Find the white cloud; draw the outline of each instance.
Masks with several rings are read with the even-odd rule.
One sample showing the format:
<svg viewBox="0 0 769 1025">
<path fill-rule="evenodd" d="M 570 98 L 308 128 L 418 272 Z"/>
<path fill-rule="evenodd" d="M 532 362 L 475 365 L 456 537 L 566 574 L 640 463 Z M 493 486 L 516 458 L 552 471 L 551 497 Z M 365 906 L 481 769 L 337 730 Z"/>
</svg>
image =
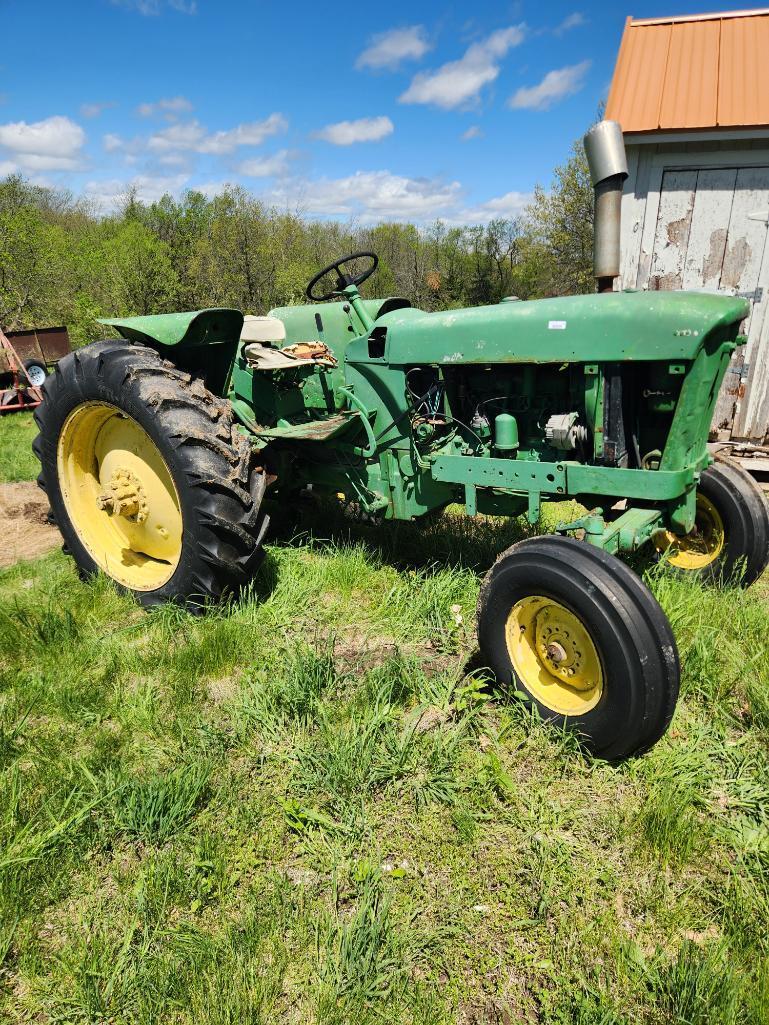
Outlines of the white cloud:
<svg viewBox="0 0 769 1025">
<path fill-rule="evenodd" d="M 359 69 L 367 67 L 375 69 L 385 68 L 394 71 L 403 61 L 420 59 L 432 47 L 427 39 L 424 27 L 419 24 L 387 31 L 373 36 L 369 45 L 358 58 L 355 66 Z"/>
<path fill-rule="evenodd" d="M 111 0 L 114 6 L 124 7 L 130 10 L 134 10 L 145 16 L 157 16 L 167 7 L 182 14 L 194 15 L 197 11 L 197 5 L 196 0 Z"/>
<path fill-rule="evenodd" d="M 143 103 L 138 106 L 136 112 L 143 117 L 149 117 L 158 114 L 163 114 L 173 116 L 183 113 L 190 112 L 193 108 L 192 103 L 186 98 L 182 96 L 163 98 L 153 103 Z"/>
<path fill-rule="evenodd" d="M 255 158 L 243 161 L 236 166 L 235 170 L 240 174 L 247 177 L 260 178 L 279 176 L 287 173 L 292 154 L 287 150 L 281 150 L 269 156 Z"/>
<path fill-rule="evenodd" d="M 460 59 L 445 64 L 433 72 L 422 72 L 416 75 L 408 88 L 399 98 L 401 103 L 432 104 L 448 110 L 476 101 L 482 88 L 496 79 L 500 69 L 500 62 L 511 48 L 519 45 L 525 37 L 525 26 L 521 24 L 498 30 L 482 41 L 472 44 Z"/>
<path fill-rule="evenodd" d="M 546 110 L 562 99 L 577 92 L 583 87 L 585 76 L 591 65 L 591 60 L 586 60 L 574 65 L 568 66 L 548 72 L 537 85 L 530 87 L 521 87 L 508 101 L 508 106 L 517 109 Z"/>
<path fill-rule="evenodd" d="M 32 124 L 22 121 L 0 125 L 0 145 L 17 152 L 42 155 L 67 156 L 75 156 L 85 141 L 85 133 L 80 126 L 66 117 L 57 115 Z"/>
<path fill-rule="evenodd" d="M 15 174 L 19 169 L 18 165 L 11 161 L 0 160 L 0 178 Z"/>
<path fill-rule="evenodd" d="M 479 125 L 472 125 L 466 129 L 466 130 L 461 136 L 461 141 L 469 141 L 478 138 L 482 138 L 484 134 Z"/>
<path fill-rule="evenodd" d="M 369 172 L 359 171 L 352 175 L 336 179 L 291 179 L 283 182 L 261 196 L 266 203 L 295 210 L 306 216 L 352 218 L 364 224 L 390 220 L 408 220 L 427 224 L 437 218 L 455 225 L 484 224 L 496 218 L 513 218 L 519 215 L 532 199 L 532 193 L 514 191 L 473 206 L 464 204 L 464 191 L 459 182 L 422 178 L 410 178 L 381 170 Z"/>
<path fill-rule="evenodd" d="M 184 153 L 169 152 L 157 156 L 157 162 L 164 166 L 173 167 L 190 166 L 190 158 L 188 153 Z M 135 162 L 135 158 L 131 157 L 127 157 L 127 163 Z"/>
<path fill-rule="evenodd" d="M 79 169 L 80 161 L 78 157 L 69 157 L 19 153 L 16 158 L 19 164 L 24 170 L 33 171 L 71 171 Z"/>
<path fill-rule="evenodd" d="M 484 223 L 497 218 L 512 219 L 520 215 L 533 198 L 533 194 L 516 191 L 511 191 L 499 197 L 494 198 L 474 207 L 464 208 L 459 215 L 459 222 L 466 224 L 475 224 Z"/>
<path fill-rule="evenodd" d="M 200 192 L 208 198 L 211 199 L 221 194 L 231 187 L 233 183 L 224 181 L 218 182 L 208 182 L 192 186 L 191 189 L 196 192 Z"/>
<path fill-rule="evenodd" d="M 241 124 L 229 130 L 216 132 L 209 134 L 203 125 L 196 120 L 176 123 L 150 136 L 146 143 L 149 149 L 158 153 L 185 150 L 218 155 L 229 153 L 241 146 L 253 146 L 261 144 L 265 139 L 287 129 L 289 123 L 281 113 L 273 113 L 266 120 Z"/>
<path fill-rule="evenodd" d="M 313 179 L 279 176 L 278 181 L 259 196 L 265 203 L 281 208 L 295 210 L 308 217 L 354 219 L 363 224 L 394 220 L 407 220 L 427 224 L 438 218 L 455 225 L 487 223 L 494 218 L 517 217 L 531 200 L 532 194 L 514 191 L 473 206 L 465 204 L 463 189 L 459 182 L 440 179 L 412 178 L 381 171 L 359 171 L 346 177 Z M 208 181 L 194 185 L 187 172 L 175 174 L 138 174 L 131 177 L 89 181 L 83 190 L 87 196 L 107 213 L 117 208 L 131 188 L 144 203 L 155 202 L 167 193 L 177 197 L 189 188 L 211 197 L 219 194 L 238 181 Z M 248 160 L 234 168 L 236 174 L 253 177 L 266 177 L 261 172 L 271 159 L 290 161 L 292 154 L 283 150 L 248 169 Z M 12 173 L 14 168 L 4 169 L 0 163 L 0 173 Z"/>
<path fill-rule="evenodd" d="M 555 35 L 563 35 L 568 31 L 586 24 L 587 20 L 581 12 L 573 12 L 564 19 L 553 31 Z"/>
<path fill-rule="evenodd" d="M 82 127 L 67 117 L 58 115 L 37 122 L 29 123 L 22 121 L 0 125 L 0 145 L 13 153 L 16 167 L 31 170 L 72 170 L 78 167 L 81 149 L 86 137 Z"/>
<path fill-rule="evenodd" d="M 404 177 L 383 171 L 359 171 L 352 175 L 338 179 L 296 180 L 283 184 L 263 197 L 275 205 L 296 208 L 307 215 L 355 217 L 364 222 L 378 221 L 384 219 L 407 219 L 424 220 L 439 216 L 446 210 L 455 209 L 461 196 L 461 188 L 458 182 L 446 182 L 433 179 Z"/>
<path fill-rule="evenodd" d="M 107 212 L 115 209 L 126 195 L 129 189 L 135 189 L 138 200 L 148 203 L 156 202 L 166 193 L 178 195 L 186 185 L 189 177 L 185 174 L 169 176 L 138 175 L 129 180 L 113 179 L 89 181 L 84 188 L 85 195 Z"/>
<path fill-rule="evenodd" d="M 101 103 L 83 103 L 79 108 L 81 116 L 89 119 L 97 117 L 105 110 L 115 106 L 115 102 L 103 102 Z"/>
<path fill-rule="evenodd" d="M 115 133 L 107 133 L 102 138 L 102 145 L 105 151 L 111 153 L 121 152 L 126 164 L 136 163 L 138 158 L 146 158 L 149 154 L 155 162 L 166 167 L 192 169 L 191 160 L 194 154 L 224 155 L 234 152 L 238 147 L 259 145 L 268 137 L 286 129 L 288 124 L 283 115 L 275 113 L 262 121 L 238 125 L 226 131 L 211 132 L 197 120 L 177 121 L 147 136 L 136 136 L 126 139 Z"/>
<path fill-rule="evenodd" d="M 152 151 L 187 150 L 198 150 L 205 140 L 207 136 L 206 128 L 196 120 L 191 121 L 176 123 L 150 136 L 146 141 L 146 146 Z"/>
<path fill-rule="evenodd" d="M 379 116 L 349 121 L 343 121 L 329 125 L 314 133 L 315 137 L 339 146 L 345 146 L 360 142 L 371 142 L 378 141 L 391 134 L 394 129 L 391 119 L 386 116 Z"/>
<path fill-rule="evenodd" d="M 266 138 L 287 131 L 288 123 L 285 117 L 279 113 L 273 113 L 266 120 L 241 124 L 230 130 L 217 132 L 206 138 L 200 152 L 219 154 L 231 152 L 239 146 L 252 145 L 260 145 Z"/>
</svg>

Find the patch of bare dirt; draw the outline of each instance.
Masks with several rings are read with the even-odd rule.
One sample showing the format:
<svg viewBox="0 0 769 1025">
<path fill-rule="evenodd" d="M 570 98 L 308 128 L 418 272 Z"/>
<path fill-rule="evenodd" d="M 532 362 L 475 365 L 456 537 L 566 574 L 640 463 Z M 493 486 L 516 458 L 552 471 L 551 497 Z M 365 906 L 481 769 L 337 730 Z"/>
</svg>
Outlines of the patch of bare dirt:
<svg viewBox="0 0 769 1025">
<path fill-rule="evenodd" d="M 61 536 L 57 528 L 48 522 L 49 504 L 43 493 L 34 482 L 0 483 L 0 568 L 7 567 L 22 559 L 33 559 L 61 545 Z"/>
<path fill-rule="evenodd" d="M 414 726 L 414 732 L 419 733 L 428 732 L 447 723 L 451 717 L 451 711 L 435 706 L 428 706 L 422 710 Z"/>
<path fill-rule="evenodd" d="M 392 639 L 384 636 L 368 635 L 362 632 L 357 628 L 347 628 L 334 633 L 334 654 L 344 664 L 350 666 L 355 665 L 358 671 L 364 670 L 397 652 L 398 647 Z"/>
<path fill-rule="evenodd" d="M 207 687 L 209 696 L 213 703 L 218 705 L 232 700 L 236 695 L 239 689 L 239 682 L 237 678 L 232 676 L 228 676 L 208 681 Z"/>
</svg>

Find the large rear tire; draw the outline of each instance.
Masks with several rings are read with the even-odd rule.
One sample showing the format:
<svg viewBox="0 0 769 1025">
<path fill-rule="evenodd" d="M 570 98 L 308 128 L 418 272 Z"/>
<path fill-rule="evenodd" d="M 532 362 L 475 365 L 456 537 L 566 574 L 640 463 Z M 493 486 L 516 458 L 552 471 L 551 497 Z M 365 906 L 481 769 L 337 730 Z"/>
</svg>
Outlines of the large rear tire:
<svg viewBox="0 0 769 1025">
<path fill-rule="evenodd" d="M 503 686 L 511 685 L 528 705 L 536 707 L 543 719 L 578 733 L 589 750 L 604 759 L 619 760 L 648 749 L 664 734 L 672 718 L 678 694 L 680 670 L 676 643 L 667 617 L 647 587 L 626 565 L 606 552 L 568 537 L 544 536 L 521 541 L 502 554 L 485 578 L 478 602 L 478 639 L 482 656 Z"/>
<path fill-rule="evenodd" d="M 682 575 L 695 577 L 704 584 L 734 583 L 747 588 L 763 573 L 769 563 L 769 507 L 759 485 L 739 464 L 722 457 L 702 472 L 697 490 L 697 515 L 694 529 L 687 536 L 679 537 L 670 532 L 661 532 L 654 537 L 655 546 L 671 568 Z"/>
<path fill-rule="evenodd" d="M 32 446 L 42 465 L 38 482 L 48 497 L 67 549 L 84 575 L 103 571 L 146 606 L 172 601 L 196 608 L 239 590 L 253 576 L 262 558 L 262 540 L 269 521 L 260 508 L 265 488 L 264 474 L 254 468 L 251 446 L 236 427 L 229 404 L 149 348 L 120 341 L 97 342 L 64 357 L 43 385 L 44 400 L 34 414 L 40 432 Z"/>
</svg>

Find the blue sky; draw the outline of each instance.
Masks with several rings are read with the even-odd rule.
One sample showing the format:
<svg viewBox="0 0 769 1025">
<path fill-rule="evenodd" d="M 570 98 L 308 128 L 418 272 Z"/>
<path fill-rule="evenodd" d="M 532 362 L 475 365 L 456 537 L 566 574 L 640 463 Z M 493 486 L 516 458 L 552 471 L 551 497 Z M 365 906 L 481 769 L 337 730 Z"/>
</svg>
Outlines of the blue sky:
<svg viewBox="0 0 769 1025">
<path fill-rule="evenodd" d="M 609 84 L 625 18 L 701 12 L 703 6 L 673 0 L 624 8 L 604 3 L 441 3 L 392 0 L 385 4 L 278 3 L 213 0 L 0 0 L 0 176 L 18 171 L 33 180 L 87 194 L 107 213 L 131 183 L 146 201 L 194 187 L 214 195 L 226 182 L 239 184 L 273 204 L 315 216 L 373 222 L 385 219 L 477 221 L 518 213 L 537 182 L 549 183 L 552 168 L 567 157 L 571 143 L 588 127 Z"/>
</svg>

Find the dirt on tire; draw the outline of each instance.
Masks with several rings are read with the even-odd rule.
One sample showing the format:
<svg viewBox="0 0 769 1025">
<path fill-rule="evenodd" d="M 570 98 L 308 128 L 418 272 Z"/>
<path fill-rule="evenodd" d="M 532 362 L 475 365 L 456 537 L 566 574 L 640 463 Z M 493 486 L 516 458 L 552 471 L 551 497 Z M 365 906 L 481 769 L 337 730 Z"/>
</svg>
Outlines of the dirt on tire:
<svg viewBox="0 0 769 1025">
<path fill-rule="evenodd" d="M 0 483 L 0 568 L 5 568 L 20 560 L 34 559 L 61 545 L 61 536 L 57 528 L 48 521 L 49 505 L 47 498 L 33 481 L 13 483 Z"/>
</svg>

